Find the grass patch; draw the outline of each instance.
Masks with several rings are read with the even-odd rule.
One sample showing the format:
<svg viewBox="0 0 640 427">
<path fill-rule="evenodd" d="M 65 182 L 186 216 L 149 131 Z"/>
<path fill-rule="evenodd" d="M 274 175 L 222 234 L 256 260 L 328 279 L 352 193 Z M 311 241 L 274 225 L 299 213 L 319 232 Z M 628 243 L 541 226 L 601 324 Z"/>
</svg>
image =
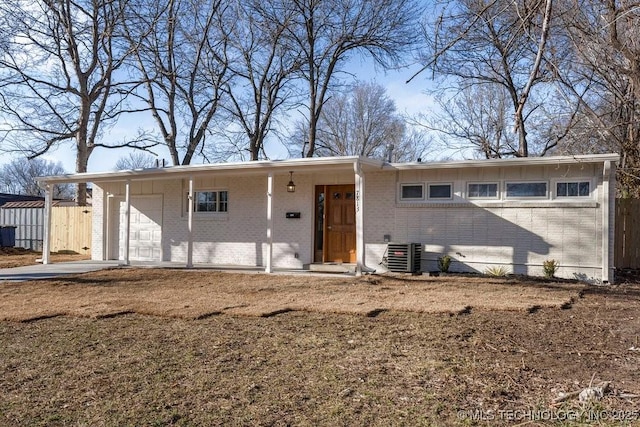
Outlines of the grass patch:
<svg viewBox="0 0 640 427">
<path fill-rule="evenodd" d="M 381 277 L 356 279 L 145 269 L 126 269 L 97 272 L 58 280 L 0 284 L 0 312 L 4 318 L 29 322 L 0 321 L 0 426 L 125 425 L 484 425 L 470 417 L 474 414 L 494 414 L 491 425 L 523 424 L 529 420 L 500 419 L 499 413 L 512 414 L 547 408 L 560 391 L 573 391 L 588 386 L 591 381 L 611 381 L 614 393 L 597 404 L 598 411 L 638 413 L 638 400 L 620 400 L 615 392 L 640 393 L 640 353 L 628 350 L 637 345 L 640 322 L 640 286 L 591 287 L 578 284 L 518 281 L 496 278 L 465 278 Z M 581 410 L 577 400 L 564 402 L 561 410 Z M 571 301 L 571 309 L 562 309 L 565 301 Z"/>
<path fill-rule="evenodd" d="M 573 310 L 545 309 L 532 316 L 513 311 L 475 311 L 468 316 L 390 311 L 376 317 L 350 314 L 290 312 L 267 318 L 221 315 L 195 320 L 128 314 L 102 319 L 58 317 L 28 323 L 0 322 L 0 425 L 294 425 L 474 425 L 472 418 L 460 419 L 457 411 L 526 411 L 549 402 L 560 392 L 588 386 L 594 371 L 599 379 L 611 380 L 618 390 L 638 392 L 638 354 L 626 351 L 640 325 L 629 310 L 599 311 L 597 322 L 593 322 L 596 298 L 577 305 Z M 636 403 L 610 397 L 599 405 L 606 409 L 637 410 Z M 567 402 L 563 409 L 579 409 L 578 402 Z M 497 418 L 491 425 L 514 423 Z"/>
<path fill-rule="evenodd" d="M 473 310 L 507 310 L 524 311 L 549 307 L 561 307 L 578 297 L 585 285 L 573 283 L 516 282 L 512 279 L 474 277 L 440 277 L 384 276 L 376 277 L 376 286 L 371 286 L 371 278 L 334 278 L 298 275 L 291 276 L 207 271 L 133 268 L 106 270 L 52 280 L 0 284 L 0 320 L 20 321 L 60 314 L 83 317 L 102 317 L 130 312 L 156 316 L 195 319 L 219 312 L 230 314 L 267 317 L 293 311 L 329 313 L 349 313 L 373 316 L 386 311 L 399 311 L 433 313 L 468 313 Z"/>
</svg>

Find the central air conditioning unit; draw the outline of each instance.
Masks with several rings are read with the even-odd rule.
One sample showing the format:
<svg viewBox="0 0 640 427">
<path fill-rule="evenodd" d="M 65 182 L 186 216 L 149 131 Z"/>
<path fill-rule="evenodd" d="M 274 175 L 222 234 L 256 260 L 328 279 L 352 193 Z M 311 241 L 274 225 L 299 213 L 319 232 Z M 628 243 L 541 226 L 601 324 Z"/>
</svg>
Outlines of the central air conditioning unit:
<svg viewBox="0 0 640 427">
<path fill-rule="evenodd" d="M 412 273 L 416 273 L 421 271 L 421 255 L 422 245 L 418 243 L 388 243 L 387 254 L 387 267 L 391 272 Z"/>
</svg>

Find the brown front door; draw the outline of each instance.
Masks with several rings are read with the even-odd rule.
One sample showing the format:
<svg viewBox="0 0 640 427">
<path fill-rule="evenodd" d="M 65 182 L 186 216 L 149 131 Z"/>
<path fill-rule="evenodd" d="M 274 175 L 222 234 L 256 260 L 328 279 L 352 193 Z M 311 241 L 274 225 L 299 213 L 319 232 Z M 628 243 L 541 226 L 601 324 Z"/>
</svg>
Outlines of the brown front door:
<svg viewBox="0 0 640 427">
<path fill-rule="evenodd" d="M 335 185 L 326 187 L 325 198 L 326 207 L 325 224 L 325 252 L 323 257 L 325 262 L 337 262 L 352 263 L 356 261 L 356 234 L 355 211 L 355 185 Z"/>
</svg>

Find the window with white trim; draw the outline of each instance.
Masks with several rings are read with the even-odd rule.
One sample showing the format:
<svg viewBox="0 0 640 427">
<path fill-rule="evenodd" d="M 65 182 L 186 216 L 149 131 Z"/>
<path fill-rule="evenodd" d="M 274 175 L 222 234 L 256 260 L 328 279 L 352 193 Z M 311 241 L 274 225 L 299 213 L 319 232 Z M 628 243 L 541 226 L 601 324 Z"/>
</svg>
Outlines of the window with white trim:
<svg viewBox="0 0 640 427">
<path fill-rule="evenodd" d="M 452 184 L 448 183 L 447 184 L 443 184 L 437 183 L 439 184 L 428 184 L 428 199 L 452 199 Z"/>
<path fill-rule="evenodd" d="M 547 198 L 547 182 L 507 182 L 505 185 L 507 198 Z"/>
<path fill-rule="evenodd" d="M 424 200 L 424 184 L 400 184 L 400 201 L 417 201 Z"/>
<path fill-rule="evenodd" d="M 492 182 L 494 183 L 467 183 L 467 197 L 473 199 L 498 199 L 498 183 Z"/>
<path fill-rule="evenodd" d="M 195 191 L 194 194 L 193 204 L 194 212 L 199 213 L 224 213 L 228 212 L 228 191 L 224 190 L 220 190 L 216 191 Z"/>
<path fill-rule="evenodd" d="M 556 197 L 590 197 L 590 181 L 567 181 L 565 182 L 556 182 Z"/>
</svg>

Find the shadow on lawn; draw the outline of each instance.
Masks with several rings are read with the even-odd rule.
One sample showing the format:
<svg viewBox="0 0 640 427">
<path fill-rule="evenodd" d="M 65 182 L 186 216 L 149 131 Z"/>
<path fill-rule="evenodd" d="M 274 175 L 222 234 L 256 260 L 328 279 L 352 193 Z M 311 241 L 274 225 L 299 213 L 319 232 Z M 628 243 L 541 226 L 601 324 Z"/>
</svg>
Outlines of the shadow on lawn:
<svg viewBox="0 0 640 427">
<path fill-rule="evenodd" d="M 103 278 L 90 276 L 88 277 L 84 275 L 78 275 L 74 276 L 67 276 L 63 278 L 52 279 L 52 286 L 61 287 L 75 285 L 84 285 L 106 287 L 116 287 L 125 283 L 133 283 L 148 284 L 148 281 L 142 277 L 136 276 L 126 276 L 124 275 L 118 278 L 108 277 Z"/>
<path fill-rule="evenodd" d="M 633 300 L 640 301 L 640 285 L 635 285 L 622 284 L 620 285 L 590 286 L 586 286 L 581 294 L 582 296 L 591 295 L 605 296 L 620 300 L 626 300 L 624 301 Z"/>
<path fill-rule="evenodd" d="M 589 285 L 583 282 L 577 280 L 556 278 L 552 279 L 546 279 L 541 277 L 514 275 L 500 277 L 485 275 L 477 273 L 446 273 L 445 275 L 431 276 L 410 275 L 406 274 L 393 275 L 389 274 L 374 276 L 380 279 L 375 284 L 381 284 L 386 280 L 404 282 L 408 284 L 440 284 L 445 285 L 450 284 L 465 285 L 464 279 L 468 278 L 474 280 L 468 285 L 489 285 L 518 286 L 528 286 L 552 290 L 581 290 Z"/>
</svg>

